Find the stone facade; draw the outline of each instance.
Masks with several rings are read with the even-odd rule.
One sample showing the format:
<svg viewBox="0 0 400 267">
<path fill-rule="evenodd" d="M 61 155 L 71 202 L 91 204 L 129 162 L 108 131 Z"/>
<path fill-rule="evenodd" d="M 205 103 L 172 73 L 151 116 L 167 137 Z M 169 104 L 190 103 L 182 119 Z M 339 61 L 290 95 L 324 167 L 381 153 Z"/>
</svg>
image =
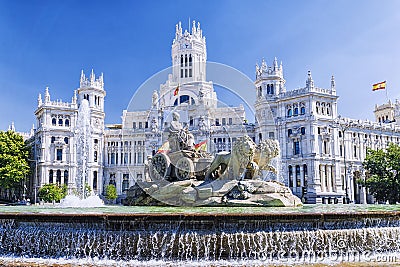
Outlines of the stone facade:
<svg viewBox="0 0 400 267">
<path fill-rule="evenodd" d="M 180 23 L 176 26 L 175 37 L 171 47 L 172 69 L 166 82 L 153 92 L 152 98 L 147 99 L 149 108 L 144 111 L 126 110 L 122 111 L 122 122 L 104 126 L 104 98 L 106 94 L 102 75 L 96 78 L 93 72 L 88 79 L 82 72 L 79 88 L 75 92 L 70 103 L 50 100 L 50 90 L 46 89 L 44 100 L 39 96 L 36 112 L 37 122 L 31 142 L 34 148 L 37 171 L 30 184 L 31 190 L 47 183 L 66 183 L 76 175 L 77 164 L 75 138 L 75 130 L 78 108 L 82 99 L 88 99 L 90 103 L 93 145 L 90 159 L 89 184 L 96 192 L 102 194 L 104 185 L 113 184 L 117 187 L 118 194 L 123 197 L 128 188 L 145 179 L 145 170 L 148 157 L 154 155 L 166 140 L 164 129 L 170 126 L 172 112 L 178 112 L 182 122 L 193 134 L 195 144 L 206 140 L 208 152 L 230 151 L 234 141 L 245 132 L 257 143 L 268 138 L 278 139 L 280 146 L 279 180 L 289 186 L 306 203 L 341 203 L 347 200 L 358 203 L 366 203 L 367 195 L 364 189 L 357 184 L 357 179 L 364 179 L 366 174 L 362 167 L 367 147 L 375 149 L 386 147 L 389 142 L 400 144 L 400 102 L 375 107 L 376 122 L 364 121 L 340 117 L 337 112 L 337 91 L 333 76 L 330 88 L 323 89 L 315 86 L 311 73 L 307 74 L 305 87 L 287 91 L 283 71 L 283 65 L 275 59 L 270 67 L 263 59 L 261 66 L 256 66 L 255 92 L 257 99 L 254 104 L 256 120 L 254 124 L 247 124 L 244 106 L 222 107 L 217 105 L 218 99 L 212 81 L 207 81 L 206 63 L 207 59 L 206 42 L 199 24 L 193 23 L 191 31 L 183 31 Z"/>
</svg>

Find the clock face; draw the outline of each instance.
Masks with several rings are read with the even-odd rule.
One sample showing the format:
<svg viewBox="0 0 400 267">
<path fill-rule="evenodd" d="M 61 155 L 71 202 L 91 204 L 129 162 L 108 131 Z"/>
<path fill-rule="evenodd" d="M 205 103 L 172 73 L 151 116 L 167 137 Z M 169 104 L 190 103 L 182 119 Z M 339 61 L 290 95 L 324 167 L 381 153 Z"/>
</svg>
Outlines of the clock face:
<svg viewBox="0 0 400 267">
<path fill-rule="evenodd" d="M 191 49 L 191 44 L 187 42 L 186 42 L 182 44 L 181 47 L 183 49 Z"/>
</svg>

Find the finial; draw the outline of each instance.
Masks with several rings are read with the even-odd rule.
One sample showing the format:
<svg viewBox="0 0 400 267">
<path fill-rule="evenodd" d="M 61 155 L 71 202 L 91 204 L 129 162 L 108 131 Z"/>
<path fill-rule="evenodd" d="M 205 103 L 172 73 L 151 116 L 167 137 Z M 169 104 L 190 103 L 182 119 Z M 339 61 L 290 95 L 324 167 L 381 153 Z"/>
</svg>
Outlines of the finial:
<svg viewBox="0 0 400 267">
<path fill-rule="evenodd" d="M 334 75 L 332 75 L 331 80 L 331 89 L 335 89 L 335 82 Z"/>
<path fill-rule="evenodd" d="M 85 79 L 85 75 L 83 70 L 82 68 L 81 73 L 80 82 L 82 83 Z"/>
<path fill-rule="evenodd" d="M 277 70 L 278 66 L 277 59 L 275 56 L 274 60 L 274 64 L 273 62 L 274 68 L 274 70 Z"/>
<path fill-rule="evenodd" d="M 95 80 L 95 77 L 94 70 L 92 69 L 90 77 L 90 81 L 92 84 Z"/>
<path fill-rule="evenodd" d="M 308 77 L 306 82 L 306 86 L 309 88 L 313 88 L 314 86 L 314 81 L 312 79 L 311 72 L 309 69 L 308 73 Z"/>
<path fill-rule="evenodd" d="M 39 93 L 38 98 L 38 107 L 41 106 L 43 102 L 42 103 L 42 98 L 41 93 Z"/>
<path fill-rule="evenodd" d="M 14 121 L 12 121 L 11 125 L 10 125 L 8 130 L 15 132 L 15 130 Z"/>
<path fill-rule="evenodd" d="M 72 104 L 76 104 L 77 102 L 77 94 L 76 90 L 74 90 L 74 94 L 72 98 Z"/>
<path fill-rule="evenodd" d="M 46 87 L 45 92 L 45 103 L 51 102 L 50 101 L 49 87 Z"/>
</svg>

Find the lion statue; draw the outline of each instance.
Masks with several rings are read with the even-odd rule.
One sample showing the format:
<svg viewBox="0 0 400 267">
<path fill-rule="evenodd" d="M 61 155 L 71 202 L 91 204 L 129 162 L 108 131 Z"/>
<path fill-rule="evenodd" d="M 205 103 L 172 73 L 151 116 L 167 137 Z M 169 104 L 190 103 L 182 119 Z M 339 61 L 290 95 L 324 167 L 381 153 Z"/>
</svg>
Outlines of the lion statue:
<svg viewBox="0 0 400 267">
<path fill-rule="evenodd" d="M 272 166 L 270 164 L 271 159 L 279 155 L 279 144 L 276 140 L 270 139 L 264 140 L 257 146 L 250 137 L 246 135 L 237 139 L 232 148 L 232 152 L 228 152 L 224 151 L 216 154 L 215 158 L 205 176 L 205 181 L 211 181 L 217 179 L 240 179 L 238 180 L 247 179 L 262 179 L 262 170 L 270 171 L 276 174 L 277 173 L 276 169 Z"/>
<path fill-rule="evenodd" d="M 262 178 L 262 171 L 264 170 L 274 172 L 272 173 L 277 174 L 277 170 L 271 165 L 270 164 L 271 160 L 279 155 L 280 150 L 278 141 L 273 139 L 267 139 L 263 141 L 258 145 L 257 146 L 254 155 L 253 160 L 257 165 L 257 169 L 254 174 L 253 178 Z"/>
<path fill-rule="evenodd" d="M 205 180 L 208 181 L 214 180 L 220 178 L 238 179 L 242 179 L 247 167 L 253 160 L 254 155 L 256 150 L 256 145 L 248 135 L 240 137 L 235 141 L 232 148 L 232 152 L 228 152 L 224 151 L 216 154 L 214 159 L 205 176 Z"/>
</svg>

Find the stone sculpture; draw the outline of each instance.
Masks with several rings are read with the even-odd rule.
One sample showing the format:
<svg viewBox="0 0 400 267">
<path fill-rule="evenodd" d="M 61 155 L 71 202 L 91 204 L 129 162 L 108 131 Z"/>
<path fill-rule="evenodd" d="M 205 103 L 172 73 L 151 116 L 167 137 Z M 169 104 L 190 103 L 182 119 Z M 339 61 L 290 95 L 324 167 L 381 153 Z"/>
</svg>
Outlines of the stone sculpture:
<svg viewBox="0 0 400 267">
<path fill-rule="evenodd" d="M 179 114 L 174 113 L 172 121 L 166 131 L 170 149 L 157 154 L 148 160 L 147 174 L 148 180 L 139 182 L 128 190 L 127 197 L 125 201 L 125 205 L 206 205 L 263 206 L 297 206 L 301 205 L 300 199 L 292 194 L 289 188 L 276 181 L 262 181 L 262 171 L 270 171 L 276 173 L 275 168 L 270 165 L 270 161 L 279 154 L 279 145 L 276 140 L 268 139 L 256 145 L 250 137 L 246 135 L 237 139 L 232 146 L 232 152 L 219 152 L 214 158 L 208 153 L 196 150 L 193 141 L 193 135 L 179 123 Z"/>
</svg>

